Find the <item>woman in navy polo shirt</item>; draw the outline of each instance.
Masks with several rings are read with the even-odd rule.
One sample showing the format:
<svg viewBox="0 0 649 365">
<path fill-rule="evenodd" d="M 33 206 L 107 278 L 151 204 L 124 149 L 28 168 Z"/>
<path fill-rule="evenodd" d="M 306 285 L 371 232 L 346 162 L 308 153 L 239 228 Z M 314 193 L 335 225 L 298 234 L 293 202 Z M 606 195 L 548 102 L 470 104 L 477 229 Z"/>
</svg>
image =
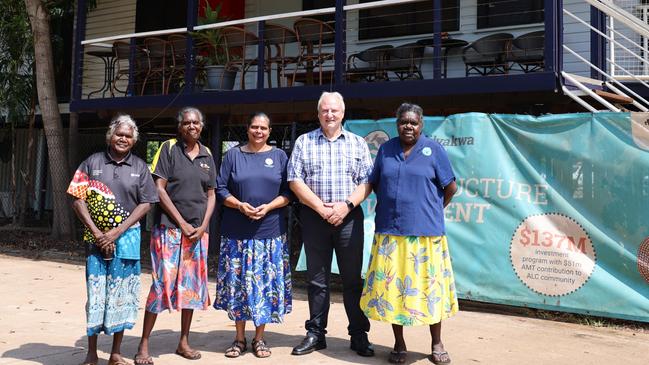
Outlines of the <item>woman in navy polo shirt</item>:
<svg viewBox="0 0 649 365">
<path fill-rule="evenodd" d="M 397 126 L 399 137 L 391 139 L 379 148 L 370 181 L 377 196 L 374 239 L 369 267 L 361 300 L 361 306 L 368 318 L 391 323 L 395 339 L 394 347 L 388 359 L 393 363 L 402 363 L 406 361 L 407 350 L 403 334 L 403 326 L 429 325 L 432 338 L 432 362 L 436 364 L 450 363 L 450 358 L 441 341 L 441 321 L 451 316 L 458 311 L 458 306 L 451 263 L 445 233 L 443 209 L 451 200 L 457 189 L 452 167 L 445 151 L 439 143 L 422 135 L 423 123 L 423 111 L 418 105 L 403 103 L 397 111 Z"/>
<path fill-rule="evenodd" d="M 257 329 L 251 345 L 256 357 L 269 357 L 271 352 L 263 337 L 265 324 L 282 322 L 283 316 L 291 311 L 292 301 L 288 246 L 286 240 L 286 225 L 284 208 L 289 202 L 289 191 L 286 178 L 287 155 L 281 150 L 267 144 L 271 129 L 270 120 L 264 113 L 256 113 L 250 120 L 247 127 L 248 143 L 231 149 L 224 156 L 217 184 L 217 197 L 224 206 L 221 229 L 222 236 L 217 278 L 217 289 L 214 307 L 227 311 L 229 318 L 235 321 L 237 337 L 225 353 L 225 357 L 237 357 L 248 348 L 245 333 L 246 321 L 252 321 Z"/>
<path fill-rule="evenodd" d="M 108 150 L 90 155 L 77 169 L 67 192 L 76 198 L 73 205 L 74 210 L 85 227 L 83 240 L 89 247 L 86 263 L 87 306 L 87 333 L 89 346 L 84 365 L 94 365 L 98 364 L 97 345 L 98 334 L 103 332 L 114 337 L 109 364 L 125 364 L 120 352 L 124 330 L 133 328 L 137 316 L 140 291 L 140 219 L 150 210 L 150 204 L 158 201 L 158 194 L 145 162 L 130 152 L 138 137 L 138 128 L 129 115 L 119 115 L 111 121 L 106 137 Z"/>
</svg>

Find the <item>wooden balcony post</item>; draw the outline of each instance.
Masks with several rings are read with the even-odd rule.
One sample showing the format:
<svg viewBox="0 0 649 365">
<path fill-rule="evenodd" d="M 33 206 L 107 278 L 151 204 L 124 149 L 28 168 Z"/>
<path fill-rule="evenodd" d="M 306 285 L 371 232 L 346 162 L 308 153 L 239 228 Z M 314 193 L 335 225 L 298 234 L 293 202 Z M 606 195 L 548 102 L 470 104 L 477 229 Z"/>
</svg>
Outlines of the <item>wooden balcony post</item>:
<svg viewBox="0 0 649 365">
<path fill-rule="evenodd" d="M 344 7 L 346 4 L 346 0 L 336 0 L 335 25 L 335 51 L 334 58 L 335 65 L 334 72 L 335 84 L 339 85 L 343 84 L 344 80 L 346 53 L 346 15 L 344 11 Z"/>
<path fill-rule="evenodd" d="M 85 0 L 78 0 L 77 5 L 77 12 L 76 17 L 77 21 L 76 26 L 75 44 L 73 46 L 75 50 L 74 55 L 73 83 L 72 90 L 71 101 L 77 101 L 81 100 L 82 88 L 82 84 L 83 76 L 82 78 L 84 47 L 80 44 L 85 38 L 87 5 Z"/>
<path fill-rule="evenodd" d="M 194 92 L 195 78 L 195 69 L 196 53 L 194 50 L 194 42 L 191 33 L 194 29 L 197 23 L 198 9 L 198 0 L 188 0 L 187 5 L 187 28 L 188 30 L 186 40 L 186 58 L 184 78 L 185 86 L 183 93 L 188 94 Z"/>
<path fill-rule="evenodd" d="M 590 31 L 590 62 L 602 70 L 606 72 L 606 42 L 605 38 L 593 31 Z M 595 28 L 605 34 L 606 34 L 606 15 L 598 9 L 590 5 L 590 24 Z M 600 80 L 604 78 L 599 72 L 591 68 L 591 78 Z"/>
<path fill-rule="evenodd" d="M 544 0 L 544 14 L 545 34 L 544 57 L 544 70 L 556 73 L 558 74 L 562 69 L 563 50 L 562 46 L 563 6 L 563 0 Z"/>
<path fill-rule="evenodd" d="M 442 21 L 442 0 L 433 0 L 434 5 L 433 14 L 433 57 L 433 75 L 434 79 L 441 79 L 441 43 Z"/>
<path fill-rule="evenodd" d="M 257 38 L 258 36 L 257 54 L 258 52 L 257 61 L 257 89 L 264 89 L 265 58 L 265 21 L 258 21 L 258 31 Z"/>
</svg>

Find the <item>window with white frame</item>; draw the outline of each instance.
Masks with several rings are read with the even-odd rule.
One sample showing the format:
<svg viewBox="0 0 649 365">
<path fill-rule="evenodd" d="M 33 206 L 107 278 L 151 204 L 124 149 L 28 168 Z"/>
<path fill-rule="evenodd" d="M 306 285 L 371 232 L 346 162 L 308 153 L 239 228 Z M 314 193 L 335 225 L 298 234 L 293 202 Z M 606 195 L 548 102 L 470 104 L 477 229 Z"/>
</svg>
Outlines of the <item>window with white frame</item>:
<svg viewBox="0 0 649 365">
<path fill-rule="evenodd" d="M 477 29 L 481 29 L 508 26 L 527 24 L 540 23 L 544 21 L 544 0 L 477 0 Z"/>
</svg>

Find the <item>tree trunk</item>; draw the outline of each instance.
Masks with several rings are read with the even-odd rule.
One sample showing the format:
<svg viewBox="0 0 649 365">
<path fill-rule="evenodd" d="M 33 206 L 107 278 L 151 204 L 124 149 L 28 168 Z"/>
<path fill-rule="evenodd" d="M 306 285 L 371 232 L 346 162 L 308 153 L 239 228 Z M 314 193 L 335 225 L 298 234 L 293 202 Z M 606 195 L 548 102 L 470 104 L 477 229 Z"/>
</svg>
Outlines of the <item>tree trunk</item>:
<svg viewBox="0 0 649 365">
<path fill-rule="evenodd" d="M 26 9 L 30 20 L 34 41 L 36 73 L 36 86 L 38 93 L 38 99 L 43 119 L 44 129 L 48 150 L 48 157 L 50 173 L 52 179 L 53 209 L 53 218 L 52 237 L 57 238 L 70 238 L 72 233 L 70 207 L 66 191 L 70 175 L 68 171 L 68 162 L 62 125 L 56 94 L 54 79 L 53 55 L 51 42 L 49 13 L 41 0 L 25 0 Z"/>
</svg>

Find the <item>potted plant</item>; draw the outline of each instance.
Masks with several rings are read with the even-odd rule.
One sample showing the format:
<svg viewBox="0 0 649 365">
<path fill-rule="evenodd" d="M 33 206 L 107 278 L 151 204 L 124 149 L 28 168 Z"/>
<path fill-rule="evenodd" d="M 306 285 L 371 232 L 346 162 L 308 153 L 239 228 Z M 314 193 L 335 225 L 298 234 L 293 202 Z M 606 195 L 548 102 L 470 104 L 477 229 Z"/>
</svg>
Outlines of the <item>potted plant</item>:
<svg viewBox="0 0 649 365">
<path fill-rule="evenodd" d="M 197 70 L 197 83 L 207 82 L 208 89 L 232 89 L 236 78 L 236 70 L 230 70 L 226 69 L 226 56 L 224 38 L 220 28 L 214 28 L 191 33 L 200 51 L 197 60 L 197 65 L 203 64 L 202 67 L 204 72 Z M 198 24 L 203 25 L 216 23 L 226 20 L 220 17 L 221 4 L 216 5 L 214 9 L 210 6 L 209 2 L 205 0 L 204 16 L 199 17 Z M 199 80 L 204 77 L 207 80 Z"/>
</svg>

